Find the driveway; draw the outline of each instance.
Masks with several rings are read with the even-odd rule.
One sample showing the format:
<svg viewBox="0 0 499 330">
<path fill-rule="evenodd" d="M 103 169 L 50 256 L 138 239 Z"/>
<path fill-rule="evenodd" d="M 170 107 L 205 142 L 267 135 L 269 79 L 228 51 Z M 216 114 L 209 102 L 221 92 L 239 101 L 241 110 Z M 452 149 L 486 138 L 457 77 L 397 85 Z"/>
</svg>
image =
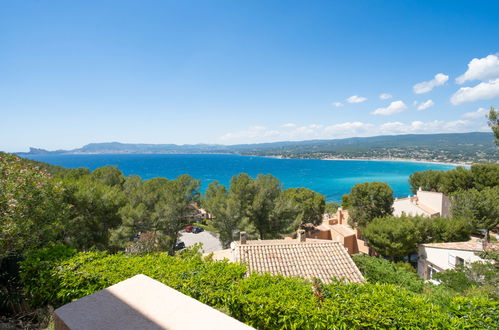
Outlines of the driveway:
<svg viewBox="0 0 499 330">
<path fill-rule="evenodd" d="M 181 233 L 180 240 L 184 242 L 186 247 L 192 246 L 197 243 L 203 243 L 203 249 L 205 253 L 210 253 L 214 251 L 221 250 L 222 247 L 218 238 L 208 231 L 204 231 L 196 234 L 182 231 Z"/>
</svg>

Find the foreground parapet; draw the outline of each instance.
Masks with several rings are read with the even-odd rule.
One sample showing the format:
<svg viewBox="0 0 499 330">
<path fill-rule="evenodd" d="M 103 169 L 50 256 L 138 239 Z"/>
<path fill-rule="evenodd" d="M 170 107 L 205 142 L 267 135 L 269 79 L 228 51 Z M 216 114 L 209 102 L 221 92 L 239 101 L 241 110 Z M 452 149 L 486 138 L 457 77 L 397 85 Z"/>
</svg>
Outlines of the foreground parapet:
<svg viewBox="0 0 499 330">
<path fill-rule="evenodd" d="M 54 313 L 55 325 L 55 330 L 106 329 L 124 330 L 129 329 L 242 329 L 254 329 L 233 318 L 144 275 L 137 275 L 124 281 L 56 309 Z"/>
</svg>

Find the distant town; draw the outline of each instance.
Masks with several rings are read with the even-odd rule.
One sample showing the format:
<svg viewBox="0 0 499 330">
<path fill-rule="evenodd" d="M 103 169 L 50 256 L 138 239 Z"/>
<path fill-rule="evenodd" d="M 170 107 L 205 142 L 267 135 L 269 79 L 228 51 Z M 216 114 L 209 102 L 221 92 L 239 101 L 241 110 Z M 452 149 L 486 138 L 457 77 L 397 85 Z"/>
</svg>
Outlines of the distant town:
<svg viewBox="0 0 499 330">
<path fill-rule="evenodd" d="M 478 132 L 465 133 L 431 134 L 416 134 L 366 137 L 326 140 L 294 141 L 252 144 L 230 145 L 203 144 L 189 145 L 161 144 L 131 144 L 115 142 L 107 143 L 92 143 L 76 149 L 50 151 L 32 147 L 28 153 L 20 152 L 19 155 L 47 154 L 176 154 L 222 153 L 283 158 L 316 159 L 402 160 L 465 164 L 480 163 L 497 163 L 499 159 L 498 152 L 494 145 L 492 133 Z"/>
</svg>

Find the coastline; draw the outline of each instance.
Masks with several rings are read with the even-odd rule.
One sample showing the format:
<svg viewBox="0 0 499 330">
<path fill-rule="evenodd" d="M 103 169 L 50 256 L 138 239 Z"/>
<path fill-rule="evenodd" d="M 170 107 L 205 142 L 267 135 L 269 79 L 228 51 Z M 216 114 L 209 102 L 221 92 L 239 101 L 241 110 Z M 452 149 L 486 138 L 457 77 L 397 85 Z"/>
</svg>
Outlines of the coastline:
<svg viewBox="0 0 499 330">
<path fill-rule="evenodd" d="M 73 152 L 69 153 L 44 153 L 40 154 L 24 153 L 15 153 L 21 157 L 32 156 L 59 155 L 131 155 L 142 154 L 147 155 L 160 154 L 177 155 L 181 154 L 190 155 L 205 155 L 209 154 L 218 155 L 235 155 L 253 157 L 259 157 L 281 159 L 307 159 L 316 160 L 339 161 L 364 161 L 397 162 L 405 162 L 422 163 L 443 165 L 450 166 L 460 166 L 468 168 L 475 163 L 473 162 L 453 162 L 437 161 L 425 159 L 405 158 L 367 158 L 358 157 L 354 158 L 330 157 L 317 158 L 313 157 L 308 158 L 288 157 L 281 155 L 257 155 L 237 153 L 211 152 L 186 153 L 170 152 L 166 153 L 146 152 L 141 153 L 129 152 Z"/>
<path fill-rule="evenodd" d="M 337 157 L 315 158 L 299 158 L 285 157 L 281 155 L 277 156 L 262 156 L 264 157 L 282 159 L 313 159 L 317 160 L 338 161 L 373 161 L 406 162 L 423 163 L 444 165 L 451 166 L 458 166 L 469 167 L 475 163 L 471 162 L 455 162 L 457 163 L 449 162 L 434 161 L 432 160 L 421 159 L 391 158 L 343 158 Z"/>
<path fill-rule="evenodd" d="M 333 160 L 356 161 L 379 161 L 402 162 L 409 162 L 422 163 L 435 164 L 453 166 L 459 166 L 468 167 L 472 165 L 473 165 L 473 163 L 457 162 L 459 163 L 445 162 L 436 161 L 428 160 L 416 159 L 394 158 L 352 158 L 348 159 L 340 158 L 326 158 L 323 160 Z"/>
</svg>

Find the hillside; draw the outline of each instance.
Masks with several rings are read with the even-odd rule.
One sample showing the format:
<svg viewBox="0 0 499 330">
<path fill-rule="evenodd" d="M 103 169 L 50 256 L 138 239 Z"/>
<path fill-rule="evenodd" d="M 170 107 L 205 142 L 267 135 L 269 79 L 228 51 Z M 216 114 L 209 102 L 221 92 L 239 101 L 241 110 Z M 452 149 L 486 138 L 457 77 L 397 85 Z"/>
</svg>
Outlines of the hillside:
<svg viewBox="0 0 499 330">
<path fill-rule="evenodd" d="M 324 140 L 294 141 L 252 144 L 228 145 L 199 144 L 191 145 L 159 144 L 129 144 L 116 142 L 106 143 L 91 143 L 77 149 L 67 150 L 48 151 L 43 149 L 30 148 L 30 152 L 21 154 L 70 154 L 157 153 L 229 153 L 245 155 L 268 156 L 290 158 L 334 158 L 347 159 L 356 158 L 383 159 L 387 158 L 427 160 L 447 162 L 497 162 L 498 158 L 497 148 L 493 145 L 493 137 L 491 133 L 477 132 L 470 133 L 424 134 L 414 134 L 390 136 L 360 137 L 342 139 Z"/>
</svg>

